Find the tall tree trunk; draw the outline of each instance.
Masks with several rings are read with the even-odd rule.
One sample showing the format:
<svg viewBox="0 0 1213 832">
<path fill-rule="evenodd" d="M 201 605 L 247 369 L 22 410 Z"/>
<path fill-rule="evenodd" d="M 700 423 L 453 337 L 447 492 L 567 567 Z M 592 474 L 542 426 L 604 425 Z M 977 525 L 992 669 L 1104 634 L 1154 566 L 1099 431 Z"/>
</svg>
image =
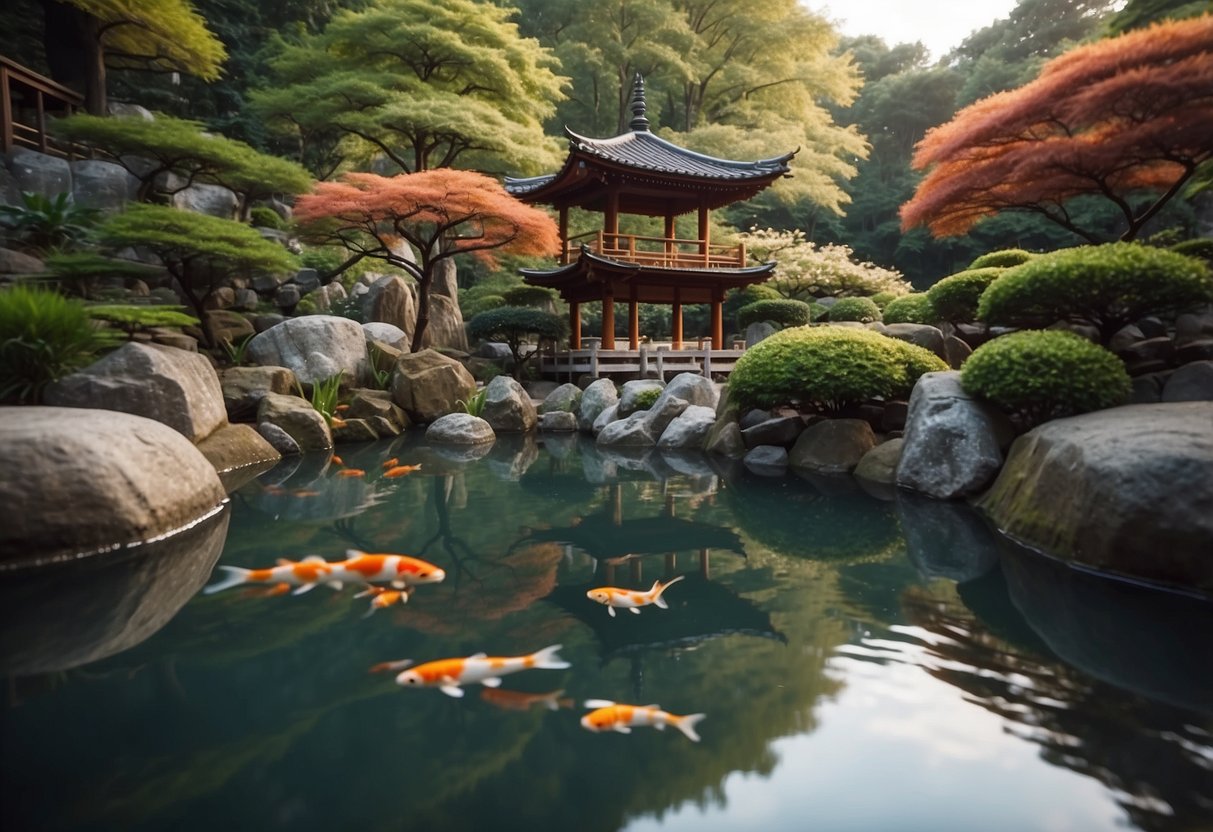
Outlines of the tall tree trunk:
<svg viewBox="0 0 1213 832">
<path fill-rule="evenodd" d="M 86 111 L 94 115 L 103 116 L 107 114 L 107 99 L 105 57 L 101 42 L 101 23 L 99 19 L 70 4 L 56 0 L 42 0 L 45 21 L 44 32 L 44 44 L 48 63 L 53 79 L 84 94 Z"/>
<path fill-rule="evenodd" d="M 410 347 L 410 352 L 416 352 L 420 350 L 424 333 L 429 321 L 430 291 L 433 273 L 433 263 L 426 263 L 418 280 L 417 313 L 414 330 Z"/>
</svg>

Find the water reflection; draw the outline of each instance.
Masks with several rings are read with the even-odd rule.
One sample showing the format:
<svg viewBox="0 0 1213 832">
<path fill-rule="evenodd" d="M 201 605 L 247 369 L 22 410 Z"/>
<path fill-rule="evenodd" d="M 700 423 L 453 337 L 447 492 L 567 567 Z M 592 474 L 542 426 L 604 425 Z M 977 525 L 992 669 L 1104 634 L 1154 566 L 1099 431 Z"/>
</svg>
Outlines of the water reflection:
<svg viewBox="0 0 1213 832">
<path fill-rule="evenodd" d="M 1091 786 L 1064 806 L 1074 828 L 1103 828 L 1111 816 L 1150 830 L 1197 828 L 1209 821 L 1208 665 L 1193 671 L 1208 631 L 1207 605 L 1175 606 L 1074 585 L 994 550 L 987 527 L 954 507 L 874 499 L 846 478 L 758 478 L 737 465 L 684 453 L 603 454 L 574 436 L 499 440 L 479 460 L 453 459 L 411 437 L 342 451 L 365 478 L 337 479 L 326 456 L 278 467 L 236 494 L 222 561 L 246 567 L 313 554 L 336 560 L 347 548 L 413 554 L 445 568 L 448 580 L 365 620 L 366 600 L 321 589 L 300 597 L 252 598 L 235 591 L 194 598 L 154 636 L 97 662 L 84 637 L 54 652 L 91 663 L 0 713 L 0 823 L 6 828 L 209 830 L 227 828 L 619 829 L 640 820 L 657 827 L 694 812 L 721 828 L 802 829 L 810 818 L 863 817 L 870 829 L 948 829 L 958 807 L 1009 807 L 989 828 L 1044 828 L 1057 811 L 1038 797 L 1069 794 L 1080 776 Z M 572 669 L 520 675 L 456 701 L 433 691 L 405 692 L 367 667 L 389 659 L 521 654 L 557 642 Z M 658 704 L 675 714 L 706 712 L 697 745 L 667 731 L 595 736 L 579 727 L 585 699 Z M 584 591 L 602 583 L 637 588 L 685 574 L 666 596 L 671 608 L 611 618 Z M 887 760 L 905 782 L 937 789 L 913 807 L 922 823 L 906 824 L 907 798 L 882 801 L 871 796 L 899 793 L 880 763 Z M 423 467 L 407 477 L 383 478 L 381 462 L 391 457 Z M 765 784 L 760 812 L 737 784 Z M 1007 772 L 1002 762 L 1026 759 L 1027 771 Z M 930 685 L 930 709 L 915 700 Z"/>
</svg>

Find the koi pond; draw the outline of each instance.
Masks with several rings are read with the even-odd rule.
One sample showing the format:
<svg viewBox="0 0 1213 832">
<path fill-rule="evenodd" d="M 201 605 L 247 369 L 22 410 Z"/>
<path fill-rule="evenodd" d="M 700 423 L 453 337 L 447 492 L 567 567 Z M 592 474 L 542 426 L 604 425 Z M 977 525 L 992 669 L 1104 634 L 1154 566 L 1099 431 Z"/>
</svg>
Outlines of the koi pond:
<svg viewBox="0 0 1213 832">
<path fill-rule="evenodd" d="M 1077 572 L 1000 539 L 965 507 L 864 491 L 850 478 L 762 477 L 726 461 L 694 456 L 604 454 L 575 437 L 509 438 L 467 454 L 410 439 L 340 449 L 347 476 L 326 456 L 290 459 L 236 490 L 226 511 L 169 540 L 0 580 L 0 652 L 7 681 L 0 726 L 0 827 L 9 830 L 825 830 L 1193 830 L 1213 827 L 1213 604 Z M 290 594 L 266 582 L 202 594 L 227 574 L 215 566 L 270 567 L 279 559 L 343 561 L 350 550 L 414 555 L 445 570 L 443 582 L 417 585 L 408 598 L 358 597 L 360 585 Z M 522 657 L 555 644 L 568 669 L 503 667 L 500 687 L 473 684 L 407 687 L 374 665 L 473 656 Z M 674 715 L 706 714 L 688 735 L 633 720 L 631 732 L 585 730 L 586 700 L 652 705 Z M 603 585 L 637 591 L 678 576 L 657 604 L 610 612 L 586 593 Z M 422 467 L 404 476 L 384 477 L 384 461 Z"/>
</svg>

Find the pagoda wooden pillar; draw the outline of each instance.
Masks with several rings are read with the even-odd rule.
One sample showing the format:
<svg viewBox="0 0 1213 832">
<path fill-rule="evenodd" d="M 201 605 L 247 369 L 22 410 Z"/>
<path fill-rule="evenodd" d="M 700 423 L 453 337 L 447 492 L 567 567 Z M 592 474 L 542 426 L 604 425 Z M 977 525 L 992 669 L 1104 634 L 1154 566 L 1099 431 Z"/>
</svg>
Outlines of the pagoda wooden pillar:
<svg viewBox="0 0 1213 832">
<path fill-rule="evenodd" d="M 559 234 L 561 246 L 561 252 L 559 260 L 561 264 L 569 264 L 568 237 L 568 206 L 561 206 L 559 210 Z"/>
<path fill-rule="evenodd" d="M 637 291 L 633 285 L 630 292 L 629 303 L 629 350 L 637 350 L 639 347 L 639 326 Z"/>
<path fill-rule="evenodd" d="M 723 301 L 721 290 L 714 290 L 711 308 L 711 326 L 712 348 L 718 350 L 723 349 L 722 305 Z"/>
<path fill-rule="evenodd" d="M 612 289 L 609 284 L 605 288 L 602 304 L 602 322 L 601 345 L 603 349 L 611 350 L 615 349 L 614 330 L 614 301 Z"/>
<path fill-rule="evenodd" d="M 570 329 L 569 345 L 571 350 L 577 350 L 581 348 L 581 325 L 580 304 L 576 301 L 569 301 Z"/>
<path fill-rule="evenodd" d="M 682 348 L 683 336 L 683 322 L 681 298 L 679 288 L 674 288 L 674 299 L 672 309 L 672 349 L 679 350 Z"/>
<path fill-rule="evenodd" d="M 664 247 L 667 263 L 672 265 L 676 262 L 675 231 L 675 218 L 672 213 L 668 213 L 665 217 L 664 237 L 665 237 Z"/>
<path fill-rule="evenodd" d="M 710 211 L 706 202 L 701 202 L 699 207 L 698 220 L 698 236 L 700 243 L 700 252 L 702 256 L 705 267 L 709 262 L 710 240 Z"/>
<path fill-rule="evenodd" d="M 618 189 L 612 186 L 609 190 L 607 196 L 607 201 L 604 219 L 604 246 L 611 248 L 619 248 L 618 234 L 619 230 L 619 211 L 618 207 L 619 199 Z"/>
</svg>

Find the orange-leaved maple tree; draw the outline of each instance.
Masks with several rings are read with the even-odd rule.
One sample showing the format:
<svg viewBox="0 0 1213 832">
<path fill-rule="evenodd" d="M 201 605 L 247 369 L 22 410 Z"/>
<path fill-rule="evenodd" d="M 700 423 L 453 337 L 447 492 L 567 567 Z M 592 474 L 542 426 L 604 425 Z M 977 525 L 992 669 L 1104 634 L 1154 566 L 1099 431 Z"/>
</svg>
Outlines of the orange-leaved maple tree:
<svg viewBox="0 0 1213 832">
<path fill-rule="evenodd" d="M 1074 197 L 1091 194 L 1109 201 L 1123 213 L 1126 224 L 1121 239 L 1129 240 L 1183 187 L 1201 163 L 1213 157 L 1213 14 L 1197 18 L 1168 22 L 1078 47 L 1046 63 L 1036 79 L 1022 87 L 988 97 L 960 111 L 951 121 L 930 131 L 917 146 L 912 167 L 929 170 L 911 199 L 900 208 L 903 229 L 925 224 L 936 237 L 963 234 L 982 218 L 1008 210 L 1034 212 L 1093 242 L 1102 242 L 1092 229 L 1081 227 L 1066 203 Z"/>
<path fill-rule="evenodd" d="M 367 173 L 348 173 L 336 182 L 320 182 L 312 193 L 298 198 L 293 215 L 307 239 L 320 244 L 341 244 L 356 257 L 378 258 L 411 274 L 417 281 L 417 318 L 411 341 L 411 350 L 419 350 L 429 317 L 429 294 L 438 263 L 464 252 L 489 256 L 495 251 L 534 255 L 553 255 L 559 248 L 558 228 L 551 216 L 510 196 L 496 179 L 471 171 L 445 168 L 388 177 Z M 401 243 L 407 241 L 415 257 Z"/>
</svg>

